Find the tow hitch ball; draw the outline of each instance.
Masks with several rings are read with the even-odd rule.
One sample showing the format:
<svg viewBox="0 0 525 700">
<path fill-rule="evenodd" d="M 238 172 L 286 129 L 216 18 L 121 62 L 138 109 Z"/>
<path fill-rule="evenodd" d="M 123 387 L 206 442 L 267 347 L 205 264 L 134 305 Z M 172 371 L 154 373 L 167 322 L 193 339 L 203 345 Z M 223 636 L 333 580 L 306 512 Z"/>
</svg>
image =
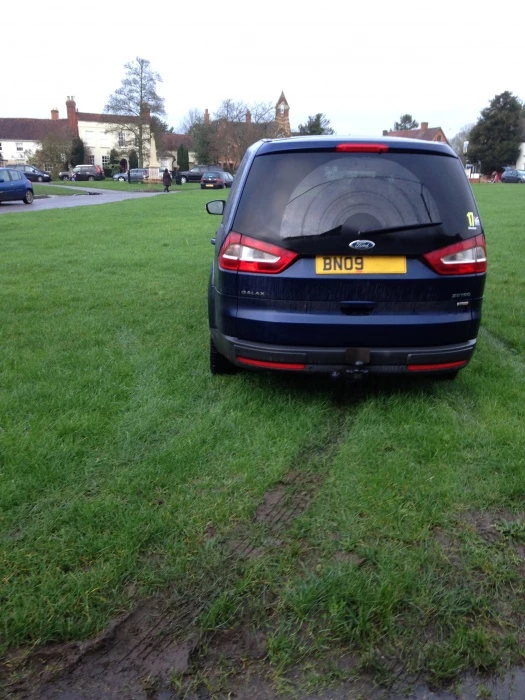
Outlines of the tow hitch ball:
<svg viewBox="0 0 525 700">
<path fill-rule="evenodd" d="M 364 376 L 368 374 L 368 369 L 365 365 L 363 361 L 356 361 L 353 365 L 348 367 L 341 371 L 333 371 L 330 376 L 333 381 L 339 381 L 344 380 L 348 381 L 355 380 L 361 380 Z"/>
</svg>

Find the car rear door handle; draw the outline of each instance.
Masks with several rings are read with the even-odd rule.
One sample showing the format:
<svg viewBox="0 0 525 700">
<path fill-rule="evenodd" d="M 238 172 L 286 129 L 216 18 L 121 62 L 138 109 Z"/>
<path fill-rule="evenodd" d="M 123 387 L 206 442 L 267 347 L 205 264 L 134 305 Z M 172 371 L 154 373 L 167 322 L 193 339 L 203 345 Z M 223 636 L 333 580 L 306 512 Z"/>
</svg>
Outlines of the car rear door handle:
<svg viewBox="0 0 525 700">
<path fill-rule="evenodd" d="M 367 301 L 341 301 L 340 304 L 340 309 L 342 313 L 349 315 L 367 315 L 373 312 L 377 305 L 375 302 Z"/>
</svg>

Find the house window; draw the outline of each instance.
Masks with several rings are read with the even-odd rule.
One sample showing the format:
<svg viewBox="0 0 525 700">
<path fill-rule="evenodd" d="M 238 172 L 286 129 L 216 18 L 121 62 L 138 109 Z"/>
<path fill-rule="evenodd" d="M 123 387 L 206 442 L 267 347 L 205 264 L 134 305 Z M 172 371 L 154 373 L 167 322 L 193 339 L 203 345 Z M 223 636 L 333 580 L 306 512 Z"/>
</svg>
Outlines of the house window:
<svg viewBox="0 0 525 700">
<path fill-rule="evenodd" d="M 125 146 L 126 144 L 126 140 L 124 132 L 120 131 L 118 135 L 118 146 L 121 147 Z"/>
<path fill-rule="evenodd" d="M 93 155 L 89 155 L 88 158 L 88 164 L 93 165 L 95 165 L 95 156 Z"/>
<path fill-rule="evenodd" d="M 105 167 L 109 164 L 109 156 L 107 155 L 103 155 L 102 158 L 102 166 Z"/>
<path fill-rule="evenodd" d="M 44 163 L 44 171 L 49 172 L 51 172 L 53 168 L 52 164 L 50 163 Z"/>
<path fill-rule="evenodd" d="M 16 150 L 19 151 L 23 151 L 23 143 L 21 142 L 16 142 Z"/>
</svg>

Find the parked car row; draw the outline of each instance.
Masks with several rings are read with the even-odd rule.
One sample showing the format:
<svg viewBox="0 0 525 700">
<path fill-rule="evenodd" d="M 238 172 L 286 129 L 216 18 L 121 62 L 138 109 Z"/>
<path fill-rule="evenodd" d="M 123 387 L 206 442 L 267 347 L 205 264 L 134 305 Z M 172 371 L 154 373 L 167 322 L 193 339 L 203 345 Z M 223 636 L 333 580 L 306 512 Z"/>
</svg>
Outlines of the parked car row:
<svg viewBox="0 0 525 700">
<path fill-rule="evenodd" d="M 207 165 L 197 165 L 189 170 L 176 172 L 174 176 L 176 184 L 180 185 L 189 182 L 200 182 L 203 174 L 208 170 L 212 169 L 215 166 Z"/>
<path fill-rule="evenodd" d="M 34 197 L 33 189 L 31 183 L 24 173 L 14 167 L 0 168 L 0 203 L 4 201 L 12 201 L 21 200 L 26 204 L 32 204 Z"/>
<path fill-rule="evenodd" d="M 174 172 L 173 176 L 176 184 L 180 185 L 189 182 L 200 182 L 202 187 L 202 181 L 204 176 L 211 172 L 222 173 L 218 177 L 224 181 L 224 187 L 230 187 L 233 180 L 233 176 L 225 171 L 219 165 L 197 165 L 189 170 Z M 203 183 L 207 185 L 212 183 Z"/>
</svg>

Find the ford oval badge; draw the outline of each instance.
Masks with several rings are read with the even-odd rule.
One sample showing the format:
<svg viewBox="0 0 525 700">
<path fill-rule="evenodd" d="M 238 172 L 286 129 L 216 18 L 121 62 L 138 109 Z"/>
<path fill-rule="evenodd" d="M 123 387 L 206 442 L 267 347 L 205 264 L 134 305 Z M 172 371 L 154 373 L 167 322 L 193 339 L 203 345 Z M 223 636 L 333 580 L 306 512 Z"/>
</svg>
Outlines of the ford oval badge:
<svg viewBox="0 0 525 700">
<path fill-rule="evenodd" d="M 351 242 L 350 241 L 349 245 L 352 249 L 363 250 L 369 250 L 375 247 L 375 242 L 368 240 L 355 240 Z"/>
</svg>

